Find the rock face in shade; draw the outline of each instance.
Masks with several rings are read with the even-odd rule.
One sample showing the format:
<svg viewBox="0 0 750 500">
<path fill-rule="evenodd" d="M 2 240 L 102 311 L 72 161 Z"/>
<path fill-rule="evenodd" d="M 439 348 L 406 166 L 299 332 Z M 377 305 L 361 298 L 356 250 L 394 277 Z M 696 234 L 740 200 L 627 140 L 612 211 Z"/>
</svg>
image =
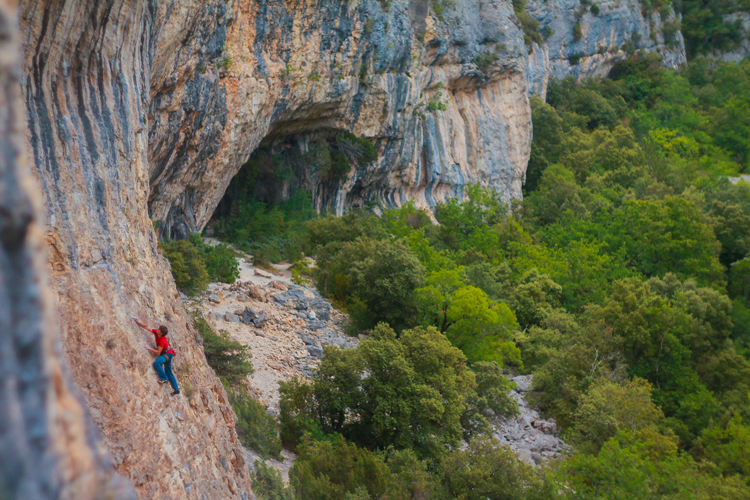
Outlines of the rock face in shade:
<svg viewBox="0 0 750 500">
<path fill-rule="evenodd" d="M 189 317 L 181 305 L 165 259 L 158 253 L 156 239 L 146 206 L 149 189 L 146 122 L 150 95 L 150 75 L 160 67 L 158 58 L 153 57 L 154 42 L 181 44 L 181 39 L 159 39 L 160 29 L 168 21 L 152 3 L 130 0 L 51 0 L 21 3 L 20 12 L 25 54 L 22 85 L 28 122 L 28 143 L 42 195 L 30 193 L 29 197 L 43 200 L 46 216 L 51 285 L 56 294 L 62 348 L 72 378 L 84 396 L 117 473 L 130 479 L 141 499 L 248 499 L 251 489 L 247 466 L 235 429 L 235 418 L 222 385 L 207 365 Z M 51 442 L 61 446 L 74 462 L 62 482 L 77 490 L 80 476 L 74 473 L 95 470 L 95 455 L 84 447 L 86 437 L 78 434 L 80 407 L 56 381 L 54 390 L 36 395 L 54 406 L 70 400 L 56 423 L 60 428 L 53 438 L 63 440 L 70 434 L 71 444 Z M 184 394 L 170 398 L 168 388 L 159 386 L 145 344 L 154 342 L 153 336 L 135 326 L 131 314 L 157 326 L 160 322 L 170 327 L 170 340 L 178 352 L 174 365 Z M 26 318 L 24 305 L 19 303 L 17 323 L 12 331 L 20 355 L 27 353 L 26 339 L 41 339 L 30 346 L 41 351 L 56 346 L 52 331 L 43 330 L 39 318 Z M 19 260 L 8 271 L 15 282 L 26 283 Z M 47 373 L 60 379 L 58 361 L 53 357 Z M 175 2 L 171 9 L 179 15 L 188 2 Z M 47 469 L 37 460 L 33 473 L 41 474 Z M 188 6 L 201 14 L 200 1 Z M 28 292 L 40 294 L 40 284 Z M 8 367 L 3 357 L 0 369 Z"/>
<path fill-rule="evenodd" d="M 666 67 L 676 67 L 686 62 L 685 49 L 682 35 L 678 30 L 670 35 L 669 26 L 677 26 L 675 17 L 671 10 L 663 21 L 660 12 L 646 13 L 638 0 L 609 0 L 588 2 L 598 7 L 598 14 L 592 14 L 590 6 L 582 6 L 580 0 L 529 0 L 527 9 L 531 16 L 540 22 L 540 31 L 551 30 L 551 35 L 547 36 L 541 46 L 535 43 L 529 57 L 529 90 L 531 94 L 545 97 L 549 79 L 573 76 L 580 79 L 595 76 L 605 76 L 616 63 L 626 58 L 629 44 L 632 50 L 643 50 L 660 54 Z M 574 28 L 577 22 L 580 28 L 581 38 L 574 37 Z M 577 64 L 571 64 L 571 58 L 574 54 L 580 57 Z M 665 25 L 668 33 L 665 40 Z"/>
<path fill-rule="evenodd" d="M 126 480 L 114 474 L 96 428 L 91 421 L 86 407 L 64 369 L 54 314 L 54 299 L 48 288 L 48 275 L 39 188 L 32 176 L 31 165 L 25 154 L 25 116 L 19 83 L 21 40 L 15 8 L 6 0 L 0 0 L 0 499 L 51 500 L 55 499 L 92 500 L 104 498 L 135 499 L 135 493 Z"/>
<path fill-rule="evenodd" d="M 358 1 L 322 0 L 294 4 L 278 0 L 259 3 L 241 0 L 231 8 L 220 1 L 204 8 L 199 20 L 177 20 L 175 12 L 161 26 L 152 73 L 149 115 L 150 213 L 166 233 L 176 238 L 200 229 L 207 223 L 232 177 L 259 145 L 271 145 L 291 135 L 301 138 L 303 155 L 312 136 L 347 131 L 373 140 L 380 158 L 370 166 L 354 168 L 342 182 L 326 183 L 314 169 L 298 181 L 312 192 L 317 206 L 340 213 L 346 207 L 379 200 L 392 207 L 413 199 L 422 207 L 450 197 L 460 197 L 467 185 L 480 184 L 511 197 L 519 197 L 530 147 L 531 131 L 526 72 L 527 58 L 521 32 L 514 23 L 511 2 L 500 0 L 457 0 L 455 9 L 446 8 L 442 21 L 430 12 L 432 3 L 427 0 Z M 184 44 L 165 44 L 161 38 L 178 39 L 171 32 L 183 29 Z M 483 56 L 490 63 L 476 65 Z"/>
</svg>

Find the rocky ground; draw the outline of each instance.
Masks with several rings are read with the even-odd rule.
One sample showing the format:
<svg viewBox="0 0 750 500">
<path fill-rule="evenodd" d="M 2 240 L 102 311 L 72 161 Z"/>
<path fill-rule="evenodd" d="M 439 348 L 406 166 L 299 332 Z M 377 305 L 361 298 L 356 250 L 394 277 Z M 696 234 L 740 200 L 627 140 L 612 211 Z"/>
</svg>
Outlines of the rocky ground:
<svg viewBox="0 0 750 500">
<path fill-rule="evenodd" d="M 277 276 L 259 269 L 254 269 L 253 280 L 239 281 L 233 285 L 211 284 L 207 293 L 202 296 L 199 305 L 199 312 L 217 332 L 225 333 L 232 339 L 250 347 L 255 371 L 247 383 L 252 394 L 273 413 L 277 415 L 279 400 L 278 383 L 299 376 L 310 376 L 323 354 L 323 347 L 330 345 L 346 348 L 357 347 L 359 340 L 344 334 L 343 327 L 347 321 L 345 315 L 336 310 L 313 289 L 297 285 L 283 276 Z"/>
<path fill-rule="evenodd" d="M 539 464 L 544 460 L 558 457 L 566 448 L 565 443 L 557 437 L 557 427 L 554 419 L 543 419 L 535 408 L 530 407 L 525 395 L 531 389 L 532 375 L 527 375 L 511 377 L 512 381 L 516 383 L 516 388 L 511 392 L 511 396 L 517 401 L 520 413 L 516 418 L 503 421 L 498 423 L 495 435 L 500 442 L 506 444 L 512 449 L 517 452 L 524 461 L 531 464 Z"/>
</svg>

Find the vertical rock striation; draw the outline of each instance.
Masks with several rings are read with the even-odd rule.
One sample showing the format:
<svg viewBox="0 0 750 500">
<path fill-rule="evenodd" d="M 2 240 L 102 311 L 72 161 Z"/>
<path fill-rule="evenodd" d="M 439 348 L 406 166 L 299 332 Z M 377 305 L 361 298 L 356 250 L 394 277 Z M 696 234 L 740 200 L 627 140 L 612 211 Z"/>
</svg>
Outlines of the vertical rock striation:
<svg viewBox="0 0 750 500">
<path fill-rule="evenodd" d="M 46 216 L 52 287 L 56 291 L 63 349 L 73 378 L 84 396 L 111 456 L 115 471 L 131 479 L 140 497 L 159 499 L 248 498 L 251 482 L 234 426 L 236 420 L 224 390 L 206 363 L 188 315 L 182 308 L 165 259 L 158 253 L 155 235 L 146 211 L 149 186 L 147 117 L 152 66 L 158 67 L 159 59 L 153 56 L 155 42 L 180 45 L 182 33 L 173 31 L 174 38 L 159 39 L 170 18 L 161 17 L 164 9 L 173 12 L 185 7 L 201 13 L 200 3 L 176 2 L 157 9 L 153 3 L 134 0 L 53 0 L 21 3 L 21 22 L 26 34 L 23 91 L 28 121 L 28 143 L 42 190 Z M 159 386 L 144 344 L 154 342 L 130 320 L 130 315 L 169 326 L 177 354 L 175 365 L 184 395 L 170 399 L 166 388 Z M 68 484 L 79 478 L 67 477 Z"/>
<path fill-rule="evenodd" d="M 25 115 L 21 98 L 20 75 L 20 35 L 15 7 L 4 0 L 0 3 L 0 498 L 31 500 L 53 499 L 92 500 L 100 498 L 136 499 L 134 492 L 125 480 L 115 475 L 85 407 L 64 370 L 53 312 L 53 297 L 47 287 L 46 250 L 43 231 L 40 225 L 42 207 L 39 201 L 39 187 L 33 179 L 25 148 Z"/>
<path fill-rule="evenodd" d="M 318 0 L 291 2 L 276 0 L 257 2 L 238 0 L 232 8 L 205 5 L 198 22 L 169 22 L 160 30 L 185 29 L 187 42 L 178 48 L 157 42 L 149 114 L 150 214 L 169 236 L 182 237 L 205 226 L 233 176 L 259 145 L 273 145 L 287 136 L 304 136 L 322 131 L 331 134 L 347 131 L 373 140 L 380 156 L 374 164 L 353 169 L 347 178 L 331 186 L 313 172 L 302 182 L 312 191 L 319 207 L 341 212 L 345 207 L 380 199 L 391 206 L 413 199 L 420 205 L 433 205 L 439 200 L 462 195 L 464 186 L 477 183 L 512 197 L 519 197 L 530 145 L 531 127 L 526 84 L 526 52 L 509 0 L 459 0 L 454 7 L 446 7 L 440 19 L 429 12 L 434 2 L 401 0 L 381 1 Z"/>
</svg>

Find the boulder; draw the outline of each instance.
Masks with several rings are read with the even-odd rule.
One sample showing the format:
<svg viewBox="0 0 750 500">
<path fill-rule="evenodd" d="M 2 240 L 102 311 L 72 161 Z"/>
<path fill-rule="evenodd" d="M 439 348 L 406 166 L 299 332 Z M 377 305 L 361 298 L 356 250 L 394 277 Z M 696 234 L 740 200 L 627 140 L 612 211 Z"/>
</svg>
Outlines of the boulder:
<svg viewBox="0 0 750 500">
<path fill-rule="evenodd" d="M 259 311 L 257 315 L 257 317 L 252 320 L 253 324 L 257 327 L 261 327 L 265 324 L 266 320 L 266 317 L 264 312 L 263 311 Z"/>
<path fill-rule="evenodd" d="M 224 319 L 229 322 L 240 323 L 241 321 L 240 317 L 238 315 L 231 313 L 226 313 Z"/>
<path fill-rule="evenodd" d="M 271 279 L 274 277 L 271 273 L 256 268 L 254 271 L 254 275 L 266 278 Z"/>
<path fill-rule="evenodd" d="M 260 302 L 267 302 L 267 295 L 265 291 L 261 287 L 253 285 L 250 285 L 247 290 L 247 295 L 251 298 Z"/>
<path fill-rule="evenodd" d="M 253 320 L 258 318 L 258 313 L 254 309 L 250 307 L 246 307 L 245 309 L 237 314 L 241 316 L 243 322 L 247 324 L 252 324 Z"/>
<path fill-rule="evenodd" d="M 290 308 L 294 308 L 298 310 L 306 310 L 309 306 L 308 300 L 302 290 L 290 290 L 273 295 L 274 300 L 283 306 Z"/>
<path fill-rule="evenodd" d="M 270 284 L 272 287 L 281 291 L 286 291 L 290 288 L 284 283 L 279 281 L 272 281 Z"/>
<path fill-rule="evenodd" d="M 320 347 L 313 345 L 308 345 L 307 344 L 306 349 L 307 350 L 309 355 L 314 358 L 322 358 L 323 354 L 323 349 Z"/>
</svg>

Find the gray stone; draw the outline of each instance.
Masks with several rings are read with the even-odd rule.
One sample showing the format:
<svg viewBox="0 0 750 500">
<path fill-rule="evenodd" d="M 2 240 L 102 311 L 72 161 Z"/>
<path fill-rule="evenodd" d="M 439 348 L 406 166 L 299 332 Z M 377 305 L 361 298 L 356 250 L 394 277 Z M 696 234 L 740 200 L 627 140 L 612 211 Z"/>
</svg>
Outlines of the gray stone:
<svg viewBox="0 0 750 500">
<path fill-rule="evenodd" d="M 318 320 L 308 320 L 307 325 L 308 328 L 312 331 L 317 331 L 323 329 L 324 329 L 328 326 L 327 322 L 322 321 Z"/>
<path fill-rule="evenodd" d="M 229 322 L 240 323 L 241 321 L 240 317 L 238 315 L 231 313 L 226 313 L 225 316 L 225 320 Z"/>
<path fill-rule="evenodd" d="M 314 358 L 322 358 L 323 356 L 323 349 L 320 347 L 313 345 L 307 345 L 306 348 L 308 352 L 309 355 Z"/>
<path fill-rule="evenodd" d="M 528 0 L 527 12 L 540 23 L 539 31 L 551 30 L 551 34 L 544 39 L 541 46 L 534 44 L 528 58 L 528 78 L 530 94 L 545 97 L 548 81 L 552 78 L 561 78 L 573 76 L 579 79 L 606 75 L 616 63 L 625 59 L 628 55 L 622 48 L 636 33 L 639 40 L 633 48 L 661 54 L 663 66 L 675 68 L 687 61 L 682 33 L 677 33 L 673 45 L 665 44 L 663 32 L 664 23 L 675 21 L 674 12 L 663 21 L 658 12 L 651 12 L 646 16 L 642 16 L 642 4 L 637 0 L 626 0 L 599 3 L 600 11 L 597 15 L 592 14 L 589 8 L 581 5 L 580 0 Z M 573 30 L 577 23 L 581 29 L 582 36 L 578 38 L 573 37 Z M 571 64 L 570 59 L 575 54 L 581 56 L 577 64 Z"/>
<path fill-rule="evenodd" d="M 254 270 L 254 274 L 258 276 L 270 279 L 274 278 L 272 277 L 274 276 L 270 273 L 257 268 Z"/>
<path fill-rule="evenodd" d="M 298 289 L 294 289 L 274 295 L 273 299 L 283 306 L 300 310 L 306 310 L 309 306 L 308 300 L 303 291 Z"/>
</svg>

